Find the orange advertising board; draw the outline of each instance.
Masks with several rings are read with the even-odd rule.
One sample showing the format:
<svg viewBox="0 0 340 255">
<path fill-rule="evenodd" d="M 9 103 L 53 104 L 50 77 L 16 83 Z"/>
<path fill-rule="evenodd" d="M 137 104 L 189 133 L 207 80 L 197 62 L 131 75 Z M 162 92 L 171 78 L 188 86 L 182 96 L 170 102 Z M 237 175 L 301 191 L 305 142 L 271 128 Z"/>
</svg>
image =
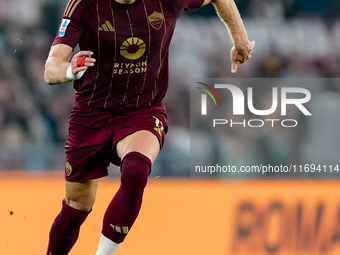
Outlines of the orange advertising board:
<svg viewBox="0 0 340 255">
<path fill-rule="evenodd" d="M 250 254 L 255 255 L 331 255 L 340 254 L 340 181 L 332 180 L 242 180 L 236 181 L 224 180 L 163 179 L 151 179 L 145 191 L 144 203 L 140 215 L 124 243 L 119 248 L 116 254 L 169 255 L 246 255 Z M 45 254 L 49 229 L 51 224 L 61 207 L 61 200 L 64 194 L 62 172 L 58 178 L 49 174 L 38 177 L 24 174 L 10 175 L 0 173 L 0 254 L 8 255 L 37 254 Z M 84 254 L 95 254 L 100 235 L 102 217 L 106 207 L 119 185 L 119 179 L 105 179 L 100 183 L 96 203 L 92 212 L 82 227 L 79 239 L 69 255 Z"/>
</svg>

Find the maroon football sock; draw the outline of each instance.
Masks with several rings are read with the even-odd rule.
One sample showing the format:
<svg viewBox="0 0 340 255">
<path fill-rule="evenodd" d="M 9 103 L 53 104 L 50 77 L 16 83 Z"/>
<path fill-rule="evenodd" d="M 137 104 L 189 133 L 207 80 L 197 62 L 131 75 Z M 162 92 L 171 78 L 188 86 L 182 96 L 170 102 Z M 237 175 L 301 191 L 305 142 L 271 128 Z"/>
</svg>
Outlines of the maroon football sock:
<svg viewBox="0 0 340 255">
<path fill-rule="evenodd" d="M 108 207 L 104 216 L 102 234 L 116 243 L 121 243 L 132 226 L 138 215 L 142 202 L 143 193 L 152 164 L 149 158 L 138 152 L 129 152 L 123 159 L 121 165 L 121 185 Z"/>
<path fill-rule="evenodd" d="M 62 205 L 62 210 L 56 218 L 52 225 L 49 236 L 49 241 L 47 255 L 67 255 L 75 243 L 79 235 L 80 227 L 85 220 L 88 215 L 91 211 L 88 212 L 80 211 L 66 204 L 65 200 L 63 200 Z"/>
</svg>

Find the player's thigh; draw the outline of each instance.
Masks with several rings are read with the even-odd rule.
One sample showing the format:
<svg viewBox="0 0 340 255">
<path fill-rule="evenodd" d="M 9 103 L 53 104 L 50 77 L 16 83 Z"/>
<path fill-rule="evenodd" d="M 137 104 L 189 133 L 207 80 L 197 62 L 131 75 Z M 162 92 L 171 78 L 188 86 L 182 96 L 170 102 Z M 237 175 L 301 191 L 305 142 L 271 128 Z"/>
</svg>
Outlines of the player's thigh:
<svg viewBox="0 0 340 255">
<path fill-rule="evenodd" d="M 125 155 L 129 153 L 129 152 L 136 151 L 141 153 L 146 156 L 153 162 L 154 162 L 158 155 L 160 150 L 160 145 L 158 139 L 152 132 L 145 130 L 141 130 L 127 136 L 120 140 L 117 144 L 117 153 L 120 158 L 123 159 Z"/>
<path fill-rule="evenodd" d="M 92 207 L 95 201 L 98 185 L 99 180 L 97 179 L 93 179 L 95 180 L 91 180 L 83 182 L 73 182 L 65 181 L 65 186 L 66 194 L 65 199 L 66 203 L 72 207 L 82 211 L 89 211 Z"/>
</svg>

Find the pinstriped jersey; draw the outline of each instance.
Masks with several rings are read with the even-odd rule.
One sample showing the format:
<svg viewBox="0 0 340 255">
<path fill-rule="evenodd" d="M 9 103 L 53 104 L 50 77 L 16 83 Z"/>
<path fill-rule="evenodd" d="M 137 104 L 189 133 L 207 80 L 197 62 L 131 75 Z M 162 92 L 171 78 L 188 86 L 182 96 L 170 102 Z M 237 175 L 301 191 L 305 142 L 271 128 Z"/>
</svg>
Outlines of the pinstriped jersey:
<svg viewBox="0 0 340 255">
<path fill-rule="evenodd" d="M 203 0 L 137 0 L 132 4 L 120 4 L 113 0 L 69 0 L 67 5 L 56 37 L 52 45 L 65 44 L 73 48 L 78 44 L 81 50 L 88 50 L 93 51 L 96 62 L 94 67 L 89 67 L 81 79 L 74 81 L 75 95 L 77 101 L 82 104 L 99 108 L 116 108 L 120 107 L 130 109 L 147 107 L 161 102 L 165 95 L 168 85 L 168 52 L 176 21 L 184 9 L 191 9 L 199 7 L 203 4 Z"/>
</svg>

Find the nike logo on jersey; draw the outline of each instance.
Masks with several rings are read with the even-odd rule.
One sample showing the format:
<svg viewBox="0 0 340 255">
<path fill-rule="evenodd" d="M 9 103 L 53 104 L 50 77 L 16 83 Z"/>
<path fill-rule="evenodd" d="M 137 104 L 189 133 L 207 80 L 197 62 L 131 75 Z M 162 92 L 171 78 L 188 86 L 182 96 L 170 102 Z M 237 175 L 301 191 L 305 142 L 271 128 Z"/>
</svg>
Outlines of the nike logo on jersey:
<svg viewBox="0 0 340 255">
<path fill-rule="evenodd" d="M 113 225 L 114 224 L 110 224 L 110 225 L 113 229 L 119 233 L 127 234 L 129 232 L 129 228 L 126 226 L 121 227 Z"/>
<path fill-rule="evenodd" d="M 97 29 L 100 31 L 108 31 L 113 32 L 114 30 L 114 29 L 109 20 L 108 20 Z"/>
</svg>

